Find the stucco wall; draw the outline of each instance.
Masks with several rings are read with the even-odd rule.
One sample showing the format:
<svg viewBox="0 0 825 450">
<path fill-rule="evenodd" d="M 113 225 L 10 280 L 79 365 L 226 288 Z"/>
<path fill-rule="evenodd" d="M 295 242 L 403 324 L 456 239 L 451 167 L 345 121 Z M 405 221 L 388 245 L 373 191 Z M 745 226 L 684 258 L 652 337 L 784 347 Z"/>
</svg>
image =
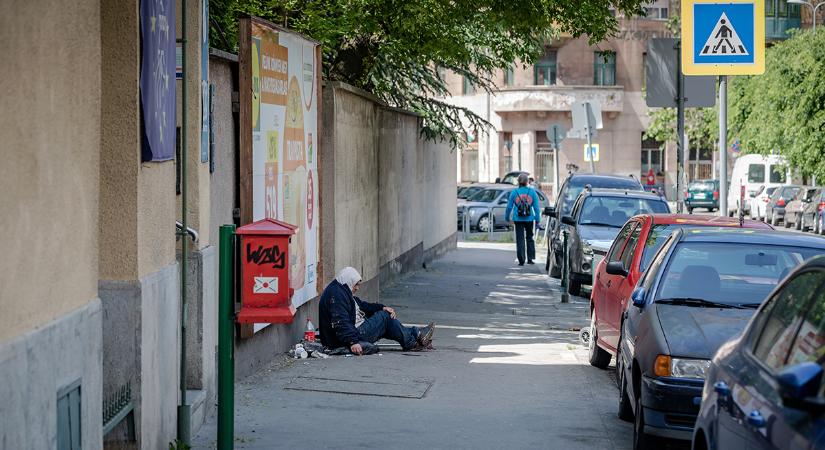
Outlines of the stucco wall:
<svg viewBox="0 0 825 450">
<path fill-rule="evenodd" d="M 455 235 L 455 181 L 456 159 L 447 142 L 428 142 L 420 139 L 419 116 L 387 107 L 368 94 L 340 83 L 329 83 L 324 89 L 324 132 L 321 147 L 322 178 L 321 201 L 323 232 L 322 257 L 326 284 L 342 267 L 350 265 L 359 269 L 366 283 L 364 297 L 378 299 L 378 279 L 387 281 L 397 274 L 421 265 L 429 250 Z"/>
<path fill-rule="evenodd" d="M 15 12 L 0 14 L 0 41 L 3 45 L 0 73 L 0 161 L 0 227 L 5 231 L 0 238 L 0 312 L 0 342 L 40 326 L 84 305 L 97 297 L 98 171 L 100 140 L 100 10 L 98 1 L 78 0 L 67 9 L 62 1 L 33 0 L 25 2 L 0 1 L 0 10 Z"/>
</svg>

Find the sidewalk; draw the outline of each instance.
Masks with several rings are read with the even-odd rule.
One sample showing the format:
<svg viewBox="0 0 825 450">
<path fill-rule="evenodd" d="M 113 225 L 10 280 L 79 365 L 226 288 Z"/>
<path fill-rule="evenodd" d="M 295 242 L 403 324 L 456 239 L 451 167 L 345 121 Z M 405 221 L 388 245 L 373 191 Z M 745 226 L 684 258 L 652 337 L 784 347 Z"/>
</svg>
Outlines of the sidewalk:
<svg viewBox="0 0 825 450">
<path fill-rule="evenodd" d="M 290 448 L 495 448 L 622 449 L 631 447 L 632 425 L 616 418 L 617 391 L 612 371 L 598 370 L 587 365 L 586 350 L 578 343 L 578 332 L 570 329 L 588 326 L 587 300 L 573 297 L 570 304 L 559 304 L 558 283 L 543 274 L 543 260 L 532 266 L 517 267 L 513 244 L 460 243 L 458 249 L 430 266 L 383 290 L 381 302 L 395 307 L 401 320 L 407 324 L 424 324 L 433 319 L 437 325 L 433 351 L 421 353 L 402 352 L 394 343 L 382 342 L 382 354 L 363 357 L 334 357 L 324 360 L 278 360 L 268 369 L 236 384 L 236 449 Z M 195 440 L 194 448 L 215 448 L 216 418 L 210 417 Z"/>
</svg>

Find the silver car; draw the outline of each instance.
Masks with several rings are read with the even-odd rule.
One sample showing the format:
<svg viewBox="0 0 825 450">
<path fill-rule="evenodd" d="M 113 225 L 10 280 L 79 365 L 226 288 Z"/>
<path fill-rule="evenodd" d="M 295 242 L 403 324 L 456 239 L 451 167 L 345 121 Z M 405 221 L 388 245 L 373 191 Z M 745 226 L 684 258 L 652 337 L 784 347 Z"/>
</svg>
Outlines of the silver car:
<svg viewBox="0 0 825 450">
<path fill-rule="evenodd" d="M 465 210 L 468 215 L 468 221 L 470 229 L 475 229 L 482 232 L 489 232 L 491 227 L 496 228 L 509 227 L 513 222 L 505 220 L 505 212 L 510 193 L 517 187 L 506 185 L 494 185 L 475 194 L 457 207 L 457 221 L 459 229 L 463 227 Z M 550 204 L 543 192 L 536 190 L 540 202 L 539 209 L 541 210 Z"/>
</svg>

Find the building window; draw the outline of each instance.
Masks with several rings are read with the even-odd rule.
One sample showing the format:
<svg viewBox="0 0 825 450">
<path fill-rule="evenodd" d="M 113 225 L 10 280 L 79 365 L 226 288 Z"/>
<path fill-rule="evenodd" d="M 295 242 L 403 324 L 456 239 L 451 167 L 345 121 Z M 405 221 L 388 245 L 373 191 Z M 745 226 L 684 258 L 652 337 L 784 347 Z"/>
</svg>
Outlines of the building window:
<svg viewBox="0 0 825 450">
<path fill-rule="evenodd" d="M 656 177 L 662 176 L 664 172 L 663 158 L 664 154 L 660 142 L 653 139 L 644 139 L 644 135 L 642 135 L 641 156 L 641 180 L 646 180 L 651 169 Z"/>
<path fill-rule="evenodd" d="M 65 388 L 61 389 L 58 393 L 57 398 L 57 450 L 79 450 L 82 448 L 81 439 L 81 389 L 80 379 Z"/>
<path fill-rule="evenodd" d="M 688 163 L 686 169 L 689 181 L 713 178 L 713 149 L 704 149 L 690 148 L 688 153 Z"/>
<path fill-rule="evenodd" d="M 554 50 L 547 50 L 544 55 L 534 66 L 534 85 L 543 85 L 547 86 L 556 84 L 557 69 L 557 65 L 556 61 L 557 57 L 557 52 Z"/>
<path fill-rule="evenodd" d="M 512 67 L 511 67 L 503 71 L 503 81 L 505 86 L 513 86 L 514 80 L 514 71 Z"/>
<path fill-rule="evenodd" d="M 512 132 L 503 132 L 498 134 L 500 138 L 499 153 L 499 173 L 501 177 L 513 170 L 513 159 L 512 157 L 514 144 Z"/>
<path fill-rule="evenodd" d="M 602 52 L 594 52 L 594 84 L 601 86 L 610 86 L 615 85 L 615 70 L 616 66 L 615 61 L 615 52 L 609 51 Z"/>
<path fill-rule="evenodd" d="M 534 171 L 536 181 L 539 183 L 541 190 L 548 194 L 552 189 L 552 184 L 554 180 L 555 169 L 552 145 L 544 130 L 536 130 L 535 135 L 536 149 Z"/>
<path fill-rule="evenodd" d="M 463 84 L 462 91 L 463 95 L 471 95 L 475 94 L 475 88 L 468 77 L 466 75 L 464 76 L 463 77 Z"/>
<path fill-rule="evenodd" d="M 478 172 L 478 146 L 477 133 L 473 131 L 471 132 L 465 132 L 464 137 L 465 144 L 462 150 L 461 157 L 461 164 L 462 182 L 475 182 L 479 181 Z"/>
<path fill-rule="evenodd" d="M 668 7 L 644 7 L 645 14 L 645 18 L 655 20 L 668 20 Z"/>
</svg>

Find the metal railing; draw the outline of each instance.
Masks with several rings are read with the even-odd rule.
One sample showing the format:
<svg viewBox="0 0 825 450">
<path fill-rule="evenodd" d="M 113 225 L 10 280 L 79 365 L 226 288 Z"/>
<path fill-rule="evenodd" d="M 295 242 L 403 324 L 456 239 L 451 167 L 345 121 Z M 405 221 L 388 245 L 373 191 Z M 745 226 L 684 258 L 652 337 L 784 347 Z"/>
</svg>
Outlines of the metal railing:
<svg viewBox="0 0 825 450">
<path fill-rule="evenodd" d="M 503 222 L 503 218 L 499 220 L 499 225 L 496 221 L 496 211 L 501 211 L 501 217 L 503 217 L 507 206 L 463 206 L 462 213 L 461 229 L 464 240 L 468 239 L 473 235 L 477 236 L 486 234 L 489 240 L 493 239 L 496 227 L 505 228 L 508 232 L 512 227 L 512 222 Z M 485 216 L 487 218 L 485 230 L 480 224 Z M 476 211 L 476 214 L 471 223 L 471 211 Z"/>
<path fill-rule="evenodd" d="M 129 439 L 132 441 L 136 440 L 135 428 L 134 405 L 131 386 L 131 382 L 129 382 L 114 391 L 108 398 L 104 399 L 102 406 L 103 432 L 104 436 L 114 429 L 118 424 L 128 417 L 127 423 Z"/>
</svg>

